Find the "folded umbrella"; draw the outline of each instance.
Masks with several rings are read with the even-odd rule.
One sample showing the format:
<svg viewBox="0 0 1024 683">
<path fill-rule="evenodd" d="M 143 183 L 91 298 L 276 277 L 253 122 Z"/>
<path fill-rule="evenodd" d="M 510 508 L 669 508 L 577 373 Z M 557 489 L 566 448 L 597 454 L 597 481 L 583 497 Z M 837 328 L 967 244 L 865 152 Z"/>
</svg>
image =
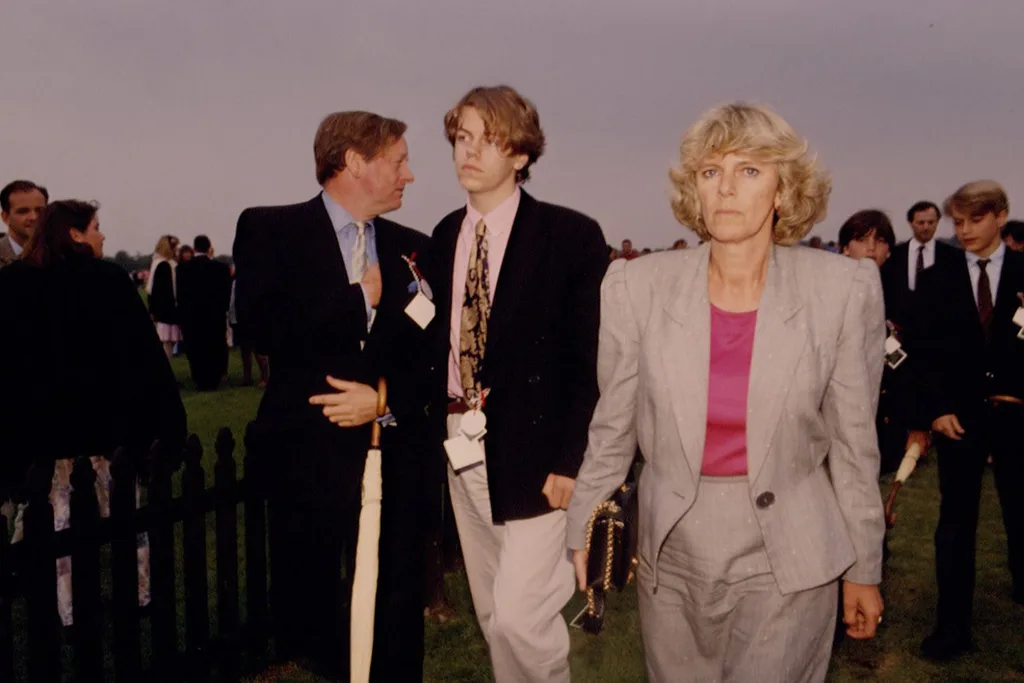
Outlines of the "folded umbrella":
<svg viewBox="0 0 1024 683">
<path fill-rule="evenodd" d="M 896 517 L 893 508 L 896 497 L 902 486 L 914 470 L 921 454 L 921 448 L 919 444 L 913 443 L 907 450 L 898 469 L 890 490 L 889 496 L 885 505 L 885 519 L 887 528 L 891 528 L 895 525 Z"/>
<path fill-rule="evenodd" d="M 367 454 L 362 483 L 361 506 L 356 554 L 356 565 L 352 583 L 350 635 L 350 683 L 368 683 L 372 658 L 376 595 L 379 565 L 378 550 L 379 546 L 382 487 L 380 439 L 382 427 L 377 419 L 372 425 L 371 444 Z M 386 413 L 387 400 L 385 379 L 380 377 L 378 384 L 377 416 L 382 418 Z"/>
</svg>

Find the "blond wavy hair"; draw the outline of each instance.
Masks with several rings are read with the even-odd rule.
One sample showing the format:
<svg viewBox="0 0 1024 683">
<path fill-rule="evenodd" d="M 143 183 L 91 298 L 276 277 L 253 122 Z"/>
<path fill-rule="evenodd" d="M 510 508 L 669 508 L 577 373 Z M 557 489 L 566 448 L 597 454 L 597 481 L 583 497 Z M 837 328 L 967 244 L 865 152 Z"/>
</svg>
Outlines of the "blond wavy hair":
<svg viewBox="0 0 1024 683">
<path fill-rule="evenodd" d="M 1009 202 L 1007 194 L 1004 189 L 998 182 L 991 180 L 981 180 L 968 183 L 958 188 L 956 192 L 944 201 L 944 212 L 948 215 L 954 212 L 960 213 L 973 218 L 977 218 L 991 213 L 997 217 L 1003 213 L 1009 211 Z"/>
<path fill-rule="evenodd" d="M 158 255 L 167 260 L 173 260 L 175 257 L 175 251 L 178 244 L 178 239 L 171 235 L 163 235 L 159 239 L 154 251 Z"/>
<path fill-rule="evenodd" d="M 748 155 L 764 163 L 776 163 L 779 177 L 778 197 L 779 201 L 773 224 L 773 239 L 777 244 L 788 245 L 797 243 L 807 235 L 814 225 L 825 218 L 831 187 L 831 178 L 808 151 L 808 145 L 783 118 L 766 106 L 732 102 L 707 111 L 684 133 L 680 147 L 680 165 L 668 171 L 672 187 L 671 205 L 675 216 L 681 224 L 692 229 L 704 241 L 712 238 L 704 220 L 697 189 L 697 171 L 710 156 L 734 153 Z"/>
</svg>

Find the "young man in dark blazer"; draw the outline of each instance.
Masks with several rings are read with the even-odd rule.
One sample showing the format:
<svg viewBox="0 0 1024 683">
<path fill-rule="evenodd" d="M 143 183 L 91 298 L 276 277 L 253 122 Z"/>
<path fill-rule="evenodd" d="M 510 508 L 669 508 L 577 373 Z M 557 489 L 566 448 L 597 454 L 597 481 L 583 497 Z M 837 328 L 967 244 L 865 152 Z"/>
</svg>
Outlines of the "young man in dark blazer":
<svg viewBox="0 0 1024 683">
<path fill-rule="evenodd" d="M 362 111 L 330 114 L 319 126 L 314 144 L 317 178 L 324 191 L 304 204 L 246 209 L 239 218 L 235 244 L 237 317 L 248 329 L 256 352 L 267 354 L 274 370 L 246 442 L 261 457 L 270 497 L 272 607 L 278 656 L 285 661 L 307 657 L 320 675 L 348 681 L 350 583 L 354 570 L 362 475 L 376 410 L 378 377 L 387 380 L 387 405 L 395 423 L 382 431 L 383 485 L 372 681 L 421 681 L 423 652 L 423 500 L 422 464 L 441 455 L 425 449 L 439 437 L 429 433 L 428 411 L 433 330 L 427 315 L 412 318 L 405 310 L 413 300 L 431 293 L 423 278 L 428 237 L 380 216 L 401 207 L 404 187 L 414 179 L 409 167 L 404 123 Z M 431 306 L 419 300 L 420 310 Z"/>
<path fill-rule="evenodd" d="M 969 649 L 975 568 L 975 540 L 983 473 L 990 455 L 1008 540 L 1009 567 L 1013 581 L 1012 600 L 1024 605 L 1024 451 L 1020 439 L 1020 425 L 1024 423 L 1024 300 L 1024 255 L 1006 249 L 999 233 L 1007 218 L 1008 202 L 1004 189 L 992 181 L 978 181 L 963 186 L 946 201 L 945 210 L 967 252 L 924 272 L 919 282 L 914 327 L 915 348 L 923 361 L 915 366 L 923 426 L 933 431 L 937 448 L 941 498 L 940 517 L 935 537 L 939 603 L 935 630 L 922 644 L 923 655 L 936 660 L 953 659 Z"/>
<path fill-rule="evenodd" d="M 569 682 L 569 635 L 561 611 L 573 592 L 573 568 L 566 551 L 566 512 L 586 444 L 588 426 L 597 397 L 596 366 L 600 284 L 607 265 L 607 246 L 598 223 L 575 211 L 535 200 L 519 187 L 544 149 L 544 138 L 535 107 L 510 87 L 502 86 L 471 89 L 444 118 L 458 179 L 468 195 L 467 205 L 446 216 L 433 231 L 433 246 L 438 276 L 438 319 L 444 329 L 435 360 L 448 370 L 437 389 L 448 404 L 448 481 L 476 614 L 487 641 L 496 682 Z"/>
<path fill-rule="evenodd" d="M 228 265 L 214 260 L 211 242 L 207 236 L 199 235 L 194 240 L 195 257 L 190 261 L 179 264 L 176 271 L 178 308 L 183 334 L 186 340 L 186 352 L 194 382 L 198 391 L 212 391 L 217 389 L 227 370 L 228 359 L 227 334 L 227 314 L 230 303 L 232 276 Z"/>
</svg>

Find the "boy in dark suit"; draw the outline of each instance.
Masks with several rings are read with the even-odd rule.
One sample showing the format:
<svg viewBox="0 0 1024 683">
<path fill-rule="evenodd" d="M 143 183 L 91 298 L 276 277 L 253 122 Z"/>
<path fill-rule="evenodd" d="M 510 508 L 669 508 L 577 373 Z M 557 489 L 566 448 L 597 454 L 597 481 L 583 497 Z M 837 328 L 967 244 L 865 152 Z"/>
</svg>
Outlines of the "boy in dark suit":
<svg viewBox="0 0 1024 683">
<path fill-rule="evenodd" d="M 1009 567 L 1013 581 L 1012 599 L 1024 605 L 1024 454 L 1018 429 L 1024 421 L 1024 286 L 1024 255 L 1005 248 L 1000 232 L 1007 219 L 1009 204 L 1004 188 L 992 181 L 977 181 L 962 186 L 944 204 L 966 253 L 922 273 L 918 288 L 919 298 L 913 324 L 915 347 L 922 360 L 915 366 L 922 423 L 933 431 L 938 455 L 941 500 L 940 517 L 935 539 L 939 598 L 936 628 L 922 643 L 923 655 L 942 661 L 959 656 L 970 648 L 971 619 L 975 570 L 975 540 L 983 472 L 990 455 L 1008 540 Z"/>
<path fill-rule="evenodd" d="M 597 398 L 596 364 L 600 284 L 607 266 L 607 244 L 597 223 L 576 211 L 538 201 L 519 188 L 545 146 L 535 107 L 509 86 L 471 89 L 445 116 L 445 132 L 452 145 L 457 178 L 468 196 L 467 205 L 446 216 L 434 230 L 433 245 L 439 280 L 438 319 L 444 330 L 435 360 L 448 370 L 436 387 L 448 401 L 448 481 L 476 615 L 487 641 L 496 682 L 569 682 L 569 635 L 561 611 L 573 592 L 573 569 L 566 550 L 566 512 L 586 444 L 588 427 Z"/>
</svg>

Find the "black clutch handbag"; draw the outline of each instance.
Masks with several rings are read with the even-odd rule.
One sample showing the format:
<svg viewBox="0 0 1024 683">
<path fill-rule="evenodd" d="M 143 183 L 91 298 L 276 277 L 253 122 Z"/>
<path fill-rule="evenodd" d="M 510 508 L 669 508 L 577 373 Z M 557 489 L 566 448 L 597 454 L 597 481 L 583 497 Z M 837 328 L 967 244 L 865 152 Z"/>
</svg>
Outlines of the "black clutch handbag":
<svg viewBox="0 0 1024 683">
<path fill-rule="evenodd" d="M 588 521 L 586 543 L 588 557 L 587 572 L 586 608 L 580 623 L 584 631 L 593 635 L 599 634 L 603 626 L 606 596 L 611 590 L 622 591 L 631 579 L 636 565 L 638 513 L 637 486 L 636 482 L 626 482 L 608 500 L 598 505 Z"/>
</svg>

